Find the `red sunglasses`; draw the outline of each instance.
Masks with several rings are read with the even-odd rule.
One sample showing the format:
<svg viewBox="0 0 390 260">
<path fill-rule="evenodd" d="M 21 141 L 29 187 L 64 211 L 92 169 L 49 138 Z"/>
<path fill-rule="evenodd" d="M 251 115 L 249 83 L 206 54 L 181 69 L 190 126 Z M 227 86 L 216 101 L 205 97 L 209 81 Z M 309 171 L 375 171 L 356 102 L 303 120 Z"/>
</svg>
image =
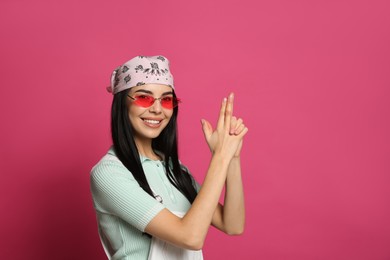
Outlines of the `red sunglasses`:
<svg viewBox="0 0 390 260">
<path fill-rule="evenodd" d="M 147 108 L 153 105 L 156 100 L 160 101 L 162 107 L 168 109 L 172 109 L 178 106 L 181 101 L 180 99 L 172 96 L 165 96 L 158 98 L 154 98 L 154 97 L 150 95 L 140 94 L 142 95 L 137 95 L 133 97 L 129 95 L 127 96 L 129 97 L 133 100 L 135 104 L 142 107 Z"/>
</svg>

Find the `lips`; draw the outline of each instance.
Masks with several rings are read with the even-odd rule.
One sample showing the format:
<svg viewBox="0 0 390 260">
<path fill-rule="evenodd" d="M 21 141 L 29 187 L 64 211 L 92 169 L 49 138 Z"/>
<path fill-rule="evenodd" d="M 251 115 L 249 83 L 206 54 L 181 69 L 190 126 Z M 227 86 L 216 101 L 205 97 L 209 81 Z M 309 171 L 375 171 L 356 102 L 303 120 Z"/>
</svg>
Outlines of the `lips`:
<svg viewBox="0 0 390 260">
<path fill-rule="evenodd" d="M 149 126 L 150 127 L 156 128 L 160 126 L 162 121 L 162 119 L 154 119 L 142 118 L 143 121 L 145 125 Z"/>
</svg>

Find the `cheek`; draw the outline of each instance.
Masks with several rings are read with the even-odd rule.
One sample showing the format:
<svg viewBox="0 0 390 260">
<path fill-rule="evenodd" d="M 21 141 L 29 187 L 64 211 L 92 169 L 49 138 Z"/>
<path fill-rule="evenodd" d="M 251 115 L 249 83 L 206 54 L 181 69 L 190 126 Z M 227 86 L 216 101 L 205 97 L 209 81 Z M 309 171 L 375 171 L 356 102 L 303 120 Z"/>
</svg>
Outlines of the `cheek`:
<svg viewBox="0 0 390 260">
<path fill-rule="evenodd" d="M 138 106 L 134 105 L 129 105 L 128 108 L 128 115 L 131 117 L 135 117 L 141 115 L 145 110 Z"/>
<path fill-rule="evenodd" d="M 134 106 L 132 108 L 130 105 L 128 112 L 128 114 L 129 120 L 132 126 L 134 126 L 134 122 L 135 124 L 137 117 L 138 119 L 141 113 L 141 111 Z"/>
<path fill-rule="evenodd" d="M 170 119 L 172 118 L 173 114 L 173 110 L 167 110 L 165 114 L 166 117 Z"/>
</svg>

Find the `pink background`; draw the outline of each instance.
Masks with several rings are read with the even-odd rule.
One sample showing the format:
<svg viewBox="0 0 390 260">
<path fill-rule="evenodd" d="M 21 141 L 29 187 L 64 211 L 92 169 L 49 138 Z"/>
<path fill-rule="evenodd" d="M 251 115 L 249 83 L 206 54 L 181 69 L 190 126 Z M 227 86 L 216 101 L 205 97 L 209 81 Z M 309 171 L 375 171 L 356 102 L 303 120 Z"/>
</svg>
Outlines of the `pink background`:
<svg viewBox="0 0 390 260">
<path fill-rule="evenodd" d="M 389 162 L 390 102 L 390 7 L 388 1 L 291 1 L 287 0 L 265 1 L 152 1 L 51 1 L 47 0 L 35 1 L 2 0 L 0 4 L 0 78 L 1 148 L 0 216 L 1 230 L 0 259 L 106 259 L 98 238 L 95 216 L 89 190 L 89 171 L 110 146 L 109 117 L 112 96 L 105 91 L 112 69 L 134 56 L 163 54 L 171 60 L 178 95 L 184 100 L 180 113 L 181 160 L 189 167 L 198 180 L 202 181 L 210 156 L 204 141 L 200 125 L 201 117 L 215 121 L 220 100 L 232 90 L 236 93 L 236 114 L 244 118 L 250 130 L 247 136 L 242 158 L 247 210 L 247 223 L 244 235 L 237 237 L 226 236 L 211 228 L 204 250 L 206 259 L 300 259 L 347 259 L 362 260 L 390 259 L 390 166 Z"/>
</svg>

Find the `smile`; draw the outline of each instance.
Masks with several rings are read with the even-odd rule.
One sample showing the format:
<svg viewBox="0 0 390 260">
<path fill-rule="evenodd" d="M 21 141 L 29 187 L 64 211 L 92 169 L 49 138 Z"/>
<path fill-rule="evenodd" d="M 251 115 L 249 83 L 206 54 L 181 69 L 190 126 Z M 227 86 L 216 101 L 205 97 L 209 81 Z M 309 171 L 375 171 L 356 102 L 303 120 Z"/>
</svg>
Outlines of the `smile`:
<svg viewBox="0 0 390 260">
<path fill-rule="evenodd" d="M 158 127 L 162 121 L 163 120 L 147 119 L 142 119 L 146 125 L 153 127 Z"/>
</svg>

